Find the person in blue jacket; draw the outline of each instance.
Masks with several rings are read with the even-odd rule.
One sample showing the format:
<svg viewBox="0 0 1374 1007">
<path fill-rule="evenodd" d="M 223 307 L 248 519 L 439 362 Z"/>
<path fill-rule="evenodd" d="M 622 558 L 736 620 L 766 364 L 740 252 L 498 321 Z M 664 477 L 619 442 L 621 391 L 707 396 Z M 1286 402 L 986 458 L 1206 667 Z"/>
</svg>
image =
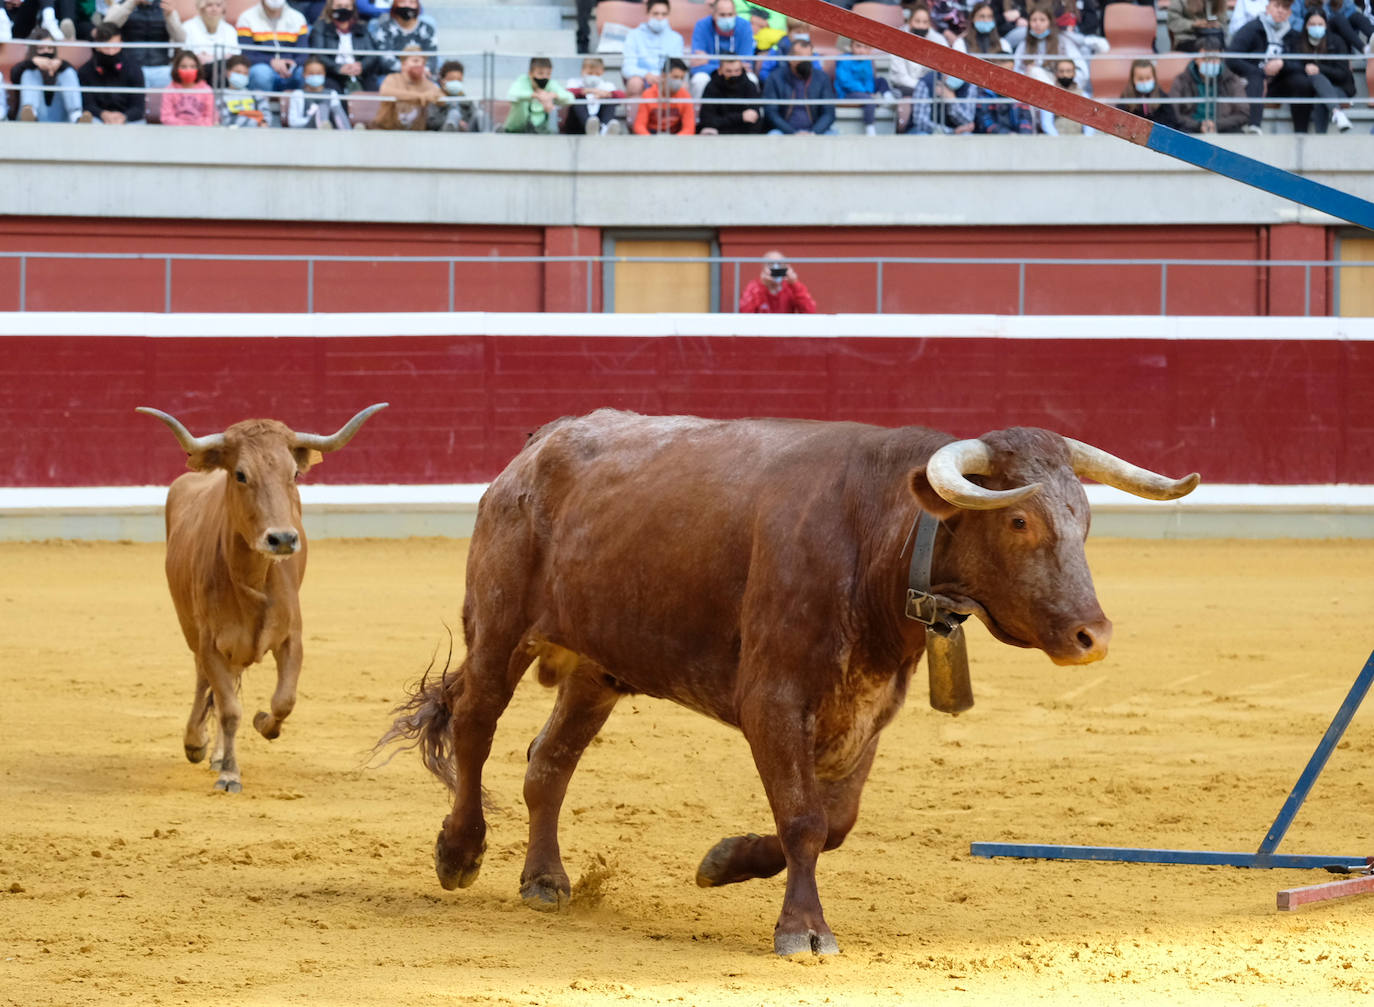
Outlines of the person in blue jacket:
<svg viewBox="0 0 1374 1007">
<path fill-rule="evenodd" d="M 768 77 L 763 90 L 766 123 L 769 133 L 790 135 L 803 134 L 832 135 L 835 118 L 835 92 L 828 75 L 813 68 L 813 45 L 808 41 L 794 41 L 792 48 L 793 61 L 780 61 L 778 67 Z"/>
<path fill-rule="evenodd" d="M 718 69 L 721 55 L 735 56 L 746 60 L 746 71 L 753 62 L 747 59 L 756 51 L 751 23 L 747 18 L 737 16 L 735 0 L 713 0 L 711 14 L 698 20 L 692 33 L 690 90 L 694 100 L 699 101 L 712 73 Z"/>
<path fill-rule="evenodd" d="M 866 134 L 873 135 L 875 131 L 876 99 L 890 91 L 885 79 L 876 77 L 872 58 L 873 48 L 863 41 L 853 40 L 850 47 L 851 58 L 836 60 L 834 79 L 836 93 L 840 99 L 859 99 Z"/>
</svg>

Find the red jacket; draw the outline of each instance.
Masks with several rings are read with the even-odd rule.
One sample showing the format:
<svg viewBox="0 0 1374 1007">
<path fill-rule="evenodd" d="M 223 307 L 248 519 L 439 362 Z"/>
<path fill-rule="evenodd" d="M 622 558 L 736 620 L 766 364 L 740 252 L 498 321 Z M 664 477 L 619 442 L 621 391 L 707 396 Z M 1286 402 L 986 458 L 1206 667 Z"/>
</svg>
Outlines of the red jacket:
<svg viewBox="0 0 1374 1007">
<path fill-rule="evenodd" d="M 784 281 L 776 293 L 772 293 L 761 280 L 755 279 L 746 286 L 740 301 L 739 312 L 744 313 L 816 313 L 816 305 L 805 285 L 799 281 Z"/>
</svg>

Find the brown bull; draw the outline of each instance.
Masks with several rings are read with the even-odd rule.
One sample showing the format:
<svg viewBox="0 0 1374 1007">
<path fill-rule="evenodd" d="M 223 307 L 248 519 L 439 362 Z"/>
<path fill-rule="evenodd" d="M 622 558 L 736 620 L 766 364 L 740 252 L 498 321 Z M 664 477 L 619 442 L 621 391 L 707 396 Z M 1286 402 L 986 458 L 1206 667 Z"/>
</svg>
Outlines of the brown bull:
<svg viewBox="0 0 1374 1007">
<path fill-rule="evenodd" d="M 259 710 L 253 724 L 268 740 L 276 738 L 294 705 L 302 657 L 302 626 L 298 593 L 306 567 L 306 544 L 296 479 L 327 452 L 344 447 L 370 415 L 386 406 L 382 402 L 361 411 L 332 436 L 297 433 L 275 420 L 245 420 L 219 433 L 196 438 L 172 415 L 143 406 L 138 411 L 157 417 L 171 429 L 187 455 L 189 469 L 170 486 L 166 506 L 166 575 L 183 634 L 195 657 L 196 679 L 193 703 L 183 739 L 186 756 L 193 763 L 204 760 L 207 749 L 207 718 L 212 708 L 218 712 L 219 731 L 211 766 L 219 772 L 214 789 L 235 792 L 242 790 L 235 741 L 242 710 L 238 694 L 241 673 L 271 650 L 278 670 L 270 714 Z"/>
<path fill-rule="evenodd" d="M 820 852 L 838 847 L 853 826 L 880 732 L 898 711 L 925 646 L 925 627 L 904 615 L 913 520 L 920 509 L 942 520 L 934 546 L 931 589 L 953 610 L 978 615 L 995 637 L 1011 645 L 1040 648 L 1061 665 L 1104 658 L 1112 628 L 1096 598 L 1083 550 L 1090 514 L 1080 475 L 1150 498 L 1172 499 L 1192 491 L 1198 476 L 1172 481 L 1049 431 L 1016 427 L 962 442 L 926 429 L 785 420 L 708 421 L 602 411 L 542 427 L 490 487 L 480 504 L 469 556 L 463 614 L 467 654 L 459 668 L 421 686 L 383 741 L 415 739 L 429 768 L 449 785 L 456 799 L 435 844 L 436 869 L 443 888 L 466 887 L 477 878 L 486 844 L 480 778 L 497 722 L 531 661 L 537 658 L 541 683 L 559 687 L 552 715 L 530 746 L 524 791 L 531 822 L 520 894 L 535 908 L 557 908 L 571 896 L 556 837 L 560 807 L 578 759 L 624 693 L 665 697 L 742 730 L 749 743 L 773 813 L 776 834 L 724 838 L 703 858 L 696 881 L 710 887 L 788 872 L 774 942 L 777 953 L 839 950 L 822 912 L 814 873 Z"/>
</svg>

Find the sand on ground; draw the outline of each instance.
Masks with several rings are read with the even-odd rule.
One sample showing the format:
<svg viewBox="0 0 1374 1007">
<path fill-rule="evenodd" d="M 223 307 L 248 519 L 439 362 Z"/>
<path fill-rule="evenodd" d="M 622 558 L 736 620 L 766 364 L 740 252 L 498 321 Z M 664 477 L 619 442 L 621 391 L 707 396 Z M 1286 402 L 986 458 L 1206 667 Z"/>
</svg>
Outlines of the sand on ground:
<svg viewBox="0 0 1374 1007">
<path fill-rule="evenodd" d="M 1277 913 L 1276 890 L 1329 880 L 1322 872 L 972 858 L 969 842 L 995 840 L 1254 851 L 1374 645 L 1374 541 L 1091 541 L 1088 554 L 1116 634 L 1107 662 L 1072 669 L 970 632 L 977 707 L 955 720 L 924 705 L 922 683 L 883 739 L 857 825 L 842 848 L 821 857 L 820 893 L 843 954 L 779 959 L 770 952 L 782 878 L 704 891 L 692 882 L 698 860 L 719 837 L 772 828 L 747 747 L 738 733 L 661 700 L 624 700 L 582 762 L 566 802 L 561 841 L 575 896 L 563 914 L 535 914 L 516 895 L 527 825 L 521 790 L 525 748 L 549 711 L 553 695 L 527 676 L 501 724 L 485 777 L 494 799 L 484 873 L 471 889 L 442 892 L 430 856 L 448 796 L 411 753 L 368 768 L 369 748 L 458 615 L 467 542 L 450 540 L 316 542 L 303 595 L 307 651 L 298 707 L 275 743 L 241 730 L 242 795 L 214 794 L 210 769 L 185 762 L 180 742 L 194 675 L 165 588 L 156 544 L 0 543 L 0 1003 L 34 1004 L 941 1004 L 1351 1004 L 1371 995 L 1374 895 Z M 1374 853 L 1374 809 L 1366 772 L 1374 758 L 1374 710 L 1361 709 L 1280 850 L 1343 855 Z M 259 665 L 244 678 L 245 711 L 265 708 L 275 673 Z"/>
</svg>

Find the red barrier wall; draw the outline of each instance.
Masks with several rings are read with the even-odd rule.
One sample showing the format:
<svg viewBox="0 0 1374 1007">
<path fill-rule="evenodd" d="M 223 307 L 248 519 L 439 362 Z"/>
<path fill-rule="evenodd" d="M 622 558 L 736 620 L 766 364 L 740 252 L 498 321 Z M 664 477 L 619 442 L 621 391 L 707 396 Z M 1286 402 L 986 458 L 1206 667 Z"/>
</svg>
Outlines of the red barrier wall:
<svg viewBox="0 0 1374 1007">
<path fill-rule="evenodd" d="M 178 415 L 194 433 L 206 433 L 248 416 L 274 416 L 300 429 L 331 430 L 371 401 L 391 401 L 354 443 L 311 474 L 312 481 L 343 483 L 434 483 L 487 481 L 519 450 L 526 434 L 550 419 L 603 406 L 713 416 L 772 415 L 857 420 L 894 426 L 914 422 L 966 436 L 1013 424 L 1044 426 L 1091 442 L 1168 473 L 1201 471 L 1211 483 L 1366 483 L 1374 467 L 1373 342 L 1333 340 L 1057 339 L 670 336 L 657 338 L 532 335 L 282 338 L 0 337 L 0 440 L 6 460 L 0 479 L 9 486 L 162 484 L 181 471 L 183 457 L 166 429 L 132 409 L 149 404 Z"/>
</svg>

